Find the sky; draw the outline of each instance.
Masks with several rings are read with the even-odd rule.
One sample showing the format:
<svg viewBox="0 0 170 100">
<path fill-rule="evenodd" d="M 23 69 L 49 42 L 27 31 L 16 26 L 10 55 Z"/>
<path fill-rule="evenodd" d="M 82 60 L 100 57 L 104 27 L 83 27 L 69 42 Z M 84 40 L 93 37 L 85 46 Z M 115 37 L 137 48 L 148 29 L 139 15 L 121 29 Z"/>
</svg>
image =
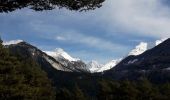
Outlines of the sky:
<svg viewBox="0 0 170 100">
<path fill-rule="evenodd" d="M 169 6 L 170 2 L 169 0 L 106 0 L 101 8 L 94 10 L 85 12 L 81 12 L 71 11 L 64 9 L 55 9 L 50 11 L 36 12 L 32 10 L 26 8 L 9 13 L 0 13 L 0 32 L 1 38 L 5 41 L 20 39 L 25 41 L 36 46 L 40 49 L 44 51 L 52 51 L 58 48 L 62 48 L 72 56 L 78 58 L 82 59 L 84 61 L 88 62 L 92 60 L 96 60 L 102 63 L 105 63 L 111 60 L 120 58 L 124 57 L 138 44 L 142 41 L 149 42 L 154 41 L 158 39 L 170 37 L 170 10 Z"/>
</svg>

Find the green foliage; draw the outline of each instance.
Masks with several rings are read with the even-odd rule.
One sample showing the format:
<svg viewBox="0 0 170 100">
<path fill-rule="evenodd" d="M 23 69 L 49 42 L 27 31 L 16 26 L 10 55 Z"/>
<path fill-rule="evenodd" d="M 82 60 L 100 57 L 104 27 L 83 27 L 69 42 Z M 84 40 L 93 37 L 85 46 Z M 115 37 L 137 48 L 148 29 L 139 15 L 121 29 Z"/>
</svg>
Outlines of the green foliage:
<svg viewBox="0 0 170 100">
<path fill-rule="evenodd" d="M 47 76 L 45 72 L 43 72 L 37 64 L 33 61 L 29 59 L 19 60 L 15 57 L 9 54 L 8 49 L 5 49 L 0 43 L 0 98 L 3 100 L 23 99 L 40 100 L 54 100 L 55 98 L 55 93 L 50 81 Z"/>
</svg>

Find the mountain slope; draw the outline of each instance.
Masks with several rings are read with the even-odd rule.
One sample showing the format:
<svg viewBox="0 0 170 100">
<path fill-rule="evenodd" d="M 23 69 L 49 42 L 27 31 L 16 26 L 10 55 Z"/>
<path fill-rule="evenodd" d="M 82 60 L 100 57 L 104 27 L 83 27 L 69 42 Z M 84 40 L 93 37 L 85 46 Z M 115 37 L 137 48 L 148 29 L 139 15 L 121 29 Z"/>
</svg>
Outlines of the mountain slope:
<svg viewBox="0 0 170 100">
<path fill-rule="evenodd" d="M 24 59 L 21 59 L 22 57 L 15 55 L 11 55 L 11 52 L 9 52 L 8 48 L 4 48 L 0 42 L 0 96 L 1 100 L 26 100 L 31 99 L 46 100 L 46 99 L 50 100 L 54 100 L 55 98 L 55 92 L 52 86 L 52 84 L 50 80 L 48 79 L 47 75 L 40 67 L 36 62 L 28 57 Z"/>
<path fill-rule="evenodd" d="M 19 55 L 23 57 L 24 58 L 30 57 L 31 58 L 36 61 L 40 66 L 41 64 L 41 67 L 47 70 L 50 70 L 48 69 L 52 70 L 54 69 L 63 71 L 74 72 L 78 72 L 83 71 L 81 72 L 86 72 L 86 70 L 80 68 L 81 67 L 76 66 L 73 66 L 77 64 L 78 63 L 73 64 L 67 63 L 69 64 L 64 64 L 58 61 L 52 57 L 43 52 L 37 48 L 25 42 L 22 41 L 14 44 L 6 45 L 5 47 L 9 48 L 10 51 L 15 55 Z M 62 59 L 63 61 L 68 62 L 68 60 Z M 75 67 L 79 67 L 77 68 Z"/>
<path fill-rule="evenodd" d="M 147 50 L 151 49 L 156 46 L 165 41 L 166 39 L 165 37 L 164 39 L 156 40 L 155 42 L 151 42 L 147 43 L 148 42 L 144 42 L 138 43 L 140 44 L 136 46 L 135 49 L 131 50 L 128 55 L 128 56 L 133 55 L 139 55 L 143 53 Z"/>
<path fill-rule="evenodd" d="M 116 59 L 118 60 L 113 60 L 107 63 L 98 70 L 97 72 L 103 72 L 107 70 L 109 70 L 116 66 L 121 60 L 122 59 Z"/>
<path fill-rule="evenodd" d="M 165 81 L 170 81 L 170 69 L 169 71 L 170 65 L 170 39 L 167 39 L 167 40 L 153 48 L 148 50 L 143 53 L 139 55 L 133 56 L 129 56 L 123 60 L 116 66 L 109 71 L 105 71 L 106 75 L 110 75 L 116 79 L 139 79 L 143 77 L 149 78 L 150 80 L 158 82 Z"/>
<path fill-rule="evenodd" d="M 64 65 L 65 66 L 69 67 L 70 68 L 74 71 L 78 71 L 82 72 L 80 71 L 86 72 L 90 72 L 85 63 L 82 61 L 80 59 L 71 57 L 69 54 L 62 49 L 60 48 L 59 48 L 54 51 L 45 51 L 45 53 L 52 57 L 57 61 Z"/>
<path fill-rule="evenodd" d="M 131 50 L 128 55 L 129 56 L 133 56 L 131 55 L 135 56 L 139 55 L 152 48 L 158 45 L 167 39 L 165 39 L 164 37 L 164 39 L 156 40 L 155 42 L 151 42 L 147 43 L 148 42 L 144 42 L 138 43 L 140 44 L 136 46 L 135 49 Z M 91 72 L 93 73 L 96 72 L 103 72 L 107 70 L 109 70 L 116 66 L 122 59 L 115 59 L 117 60 L 113 60 L 103 65 L 98 63 L 97 61 L 98 64 L 94 64 L 92 65 L 88 64 L 89 67 Z M 136 61 L 138 59 L 135 59 L 130 61 L 127 63 L 132 63 Z"/>
<path fill-rule="evenodd" d="M 25 42 L 20 42 L 16 44 L 6 45 L 6 46 L 10 51 L 12 53 L 15 55 L 18 55 L 24 58 L 30 57 L 31 58 L 34 60 L 40 65 L 44 67 L 46 66 L 51 67 L 53 67 L 58 70 L 71 71 L 64 66 L 51 57 L 47 55 L 43 52 L 37 48 Z M 52 63 L 51 65 L 49 64 Z"/>
<path fill-rule="evenodd" d="M 56 59 L 56 60 L 65 59 L 71 62 L 72 61 L 77 61 L 81 59 L 74 58 L 72 57 L 66 52 L 62 49 L 60 48 L 58 48 L 53 51 L 45 51 L 45 53 L 46 53 Z"/>
<path fill-rule="evenodd" d="M 87 64 L 87 66 L 91 73 L 99 72 L 98 71 L 99 69 L 103 67 L 103 65 L 98 63 L 99 62 L 93 60 Z"/>
</svg>

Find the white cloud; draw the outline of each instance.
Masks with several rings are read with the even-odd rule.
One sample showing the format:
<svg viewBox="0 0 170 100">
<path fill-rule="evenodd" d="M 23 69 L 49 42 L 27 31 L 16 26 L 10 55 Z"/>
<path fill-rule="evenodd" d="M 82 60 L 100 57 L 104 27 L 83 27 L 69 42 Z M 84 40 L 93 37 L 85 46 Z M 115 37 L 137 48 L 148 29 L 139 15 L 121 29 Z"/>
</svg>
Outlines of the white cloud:
<svg viewBox="0 0 170 100">
<path fill-rule="evenodd" d="M 110 31 L 114 31 L 112 27 L 116 25 L 119 29 L 123 30 L 128 33 L 130 32 L 134 34 L 140 34 L 148 36 L 159 37 L 160 38 L 166 37 L 170 37 L 170 27 L 169 29 L 170 23 L 170 17 L 169 8 L 168 8 L 161 3 L 161 0 L 107 0 L 109 1 L 106 0 L 106 4 L 104 5 L 104 9 L 100 9 L 102 10 L 98 12 L 98 15 L 105 15 L 101 17 L 100 17 L 103 21 L 108 23 L 109 25 L 109 29 Z"/>
<path fill-rule="evenodd" d="M 122 51 L 127 49 L 127 46 L 119 44 L 114 43 L 110 41 L 102 39 L 102 38 L 95 37 L 83 34 L 71 31 L 59 35 L 57 35 L 55 39 L 58 40 L 60 40 L 57 38 L 62 37 L 64 39 L 65 39 L 66 42 L 73 43 L 78 43 L 84 45 L 89 46 L 93 48 L 96 48 L 104 50 L 114 51 L 117 52 L 115 51 L 119 51 L 123 50 Z"/>
<path fill-rule="evenodd" d="M 65 38 L 61 36 L 57 36 L 56 39 L 57 40 L 63 40 L 61 41 L 67 40 Z"/>
</svg>

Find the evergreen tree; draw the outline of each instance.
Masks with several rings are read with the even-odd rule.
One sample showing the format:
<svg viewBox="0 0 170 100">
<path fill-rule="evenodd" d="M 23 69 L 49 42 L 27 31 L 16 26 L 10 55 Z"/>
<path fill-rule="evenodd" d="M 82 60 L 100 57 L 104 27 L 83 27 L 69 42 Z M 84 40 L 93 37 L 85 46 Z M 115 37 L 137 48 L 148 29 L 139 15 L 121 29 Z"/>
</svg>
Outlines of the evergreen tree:
<svg viewBox="0 0 170 100">
<path fill-rule="evenodd" d="M 74 94 L 74 100 L 86 100 L 87 99 L 81 89 L 76 85 L 75 87 Z"/>
<path fill-rule="evenodd" d="M 60 89 L 56 90 L 56 100 L 75 100 L 73 98 L 73 94 L 67 89 L 65 88 Z"/>
<path fill-rule="evenodd" d="M 0 43 L 0 98 L 3 100 L 7 100 L 22 99 L 43 100 L 54 100 L 55 98 L 55 93 L 50 81 L 47 77 L 47 76 L 34 61 L 27 59 L 29 60 L 25 60 L 21 61 L 19 60 L 15 57 L 9 54 L 8 49 L 5 49 Z"/>
</svg>

